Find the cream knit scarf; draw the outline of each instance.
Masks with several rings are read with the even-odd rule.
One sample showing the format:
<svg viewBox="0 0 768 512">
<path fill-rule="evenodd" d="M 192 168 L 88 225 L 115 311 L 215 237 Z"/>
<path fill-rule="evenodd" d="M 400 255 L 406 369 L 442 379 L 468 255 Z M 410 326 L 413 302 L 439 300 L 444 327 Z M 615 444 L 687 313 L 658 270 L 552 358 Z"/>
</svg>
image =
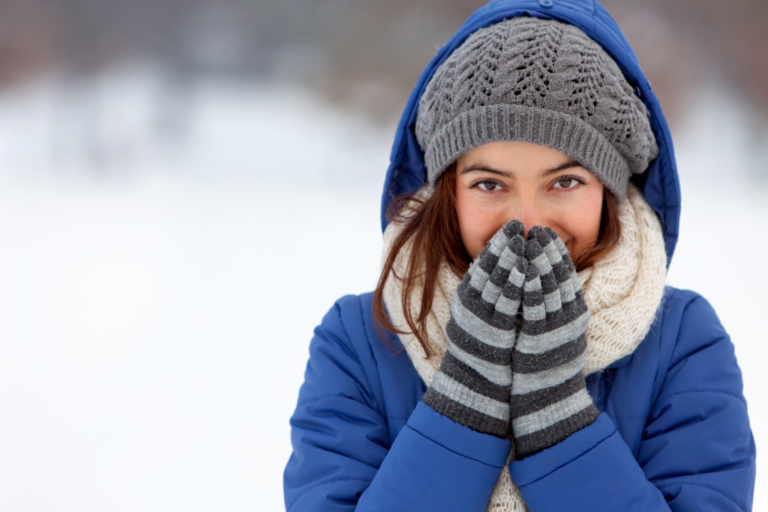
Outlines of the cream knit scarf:
<svg viewBox="0 0 768 512">
<path fill-rule="evenodd" d="M 630 184 L 626 200 L 619 205 L 619 215 L 622 228 L 621 238 L 616 248 L 605 258 L 579 274 L 585 299 L 591 313 L 587 334 L 588 352 L 585 375 L 603 370 L 613 362 L 633 352 L 645 337 L 650 329 L 663 296 L 666 271 L 666 257 L 663 237 L 659 221 L 638 190 Z M 450 318 L 450 298 L 461 281 L 445 264 L 439 273 L 437 288 L 432 309 L 427 319 L 427 330 L 435 356 L 427 360 L 421 344 L 410 333 L 399 336 L 420 377 L 429 386 L 446 349 L 444 330 Z M 494 489 L 487 510 L 494 512 L 520 512 L 528 510 L 505 465 Z M 409 331 L 405 321 L 401 302 L 402 282 L 390 275 L 384 290 L 384 301 L 393 324 L 400 330 Z M 391 222 L 384 234 L 384 259 L 402 226 Z M 398 275 L 403 275 L 411 246 L 406 245 L 396 259 L 394 269 Z M 416 286 L 412 302 L 412 315 L 417 318 L 422 287 Z M 427 198 L 431 192 L 425 187 L 417 193 L 420 198 Z"/>
</svg>

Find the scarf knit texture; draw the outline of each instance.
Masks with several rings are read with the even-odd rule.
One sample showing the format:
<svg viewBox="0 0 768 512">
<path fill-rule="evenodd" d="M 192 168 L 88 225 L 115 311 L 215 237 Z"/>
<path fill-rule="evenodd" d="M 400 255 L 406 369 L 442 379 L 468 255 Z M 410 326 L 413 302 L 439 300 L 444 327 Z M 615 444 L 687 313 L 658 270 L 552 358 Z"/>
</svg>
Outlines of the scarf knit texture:
<svg viewBox="0 0 768 512">
<path fill-rule="evenodd" d="M 630 183 L 627 192 L 627 199 L 619 204 L 619 216 L 622 229 L 620 240 L 612 252 L 600 261 L 579 273 L 583 293 L 591 314 L 587 332 L 587 361 L 583 374 L 587 375 L 604 370 L 610 364 L 634 352 L 650 330 L 663 297 L 666 273 L 666 257 L 662 231 L 658 219 L 636 187 Z M 401 334 L 399 337 L 421 379 L 429 386 L 440 364 L 446 349 L 445 329 L 450 317 L 450 301 L 461 280 L 461 276 L 456 276 L 445 263 L 439 271 L 433 306 L 427 318 L 427 331 L 434 356 L 427 360 L 422 346 L 412 334 Z M 486 511 L 491 512 L 523 512 L 527 508 L 505 465 L 495 486 Z M 384 302 L 394 326 L 403 332 L 410 332 L 401 306 L 402 282 L 390 274 L 383 292 Z M 383 255 L 385 261 L 392 244 L 403 226 L 393 222 L 385 229 Z M 396 258 L 393 270 L 397 275 L 404 275 L 410 252 L 410 244 L 406 244 Z M 412 300 L 412 314 L 415 319 L 418 315 L 423 284 L 416 284 Z M 418 198 L 427 199 L 432 190 L 426 186 L 416 193 Z M 508 460 L 515 459 L 513 447 Z"/>
</svg>

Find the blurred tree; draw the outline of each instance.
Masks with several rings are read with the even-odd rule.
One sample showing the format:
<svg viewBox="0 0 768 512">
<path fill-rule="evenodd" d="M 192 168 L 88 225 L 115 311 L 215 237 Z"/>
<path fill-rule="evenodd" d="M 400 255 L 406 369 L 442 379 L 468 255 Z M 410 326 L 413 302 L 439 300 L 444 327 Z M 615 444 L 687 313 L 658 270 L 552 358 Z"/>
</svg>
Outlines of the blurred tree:
<svg viewBox="0 0 768 512">
<path fill-rule="evenodd" d="M 51 69 L 79 74 L 91 73 L 123 60 L 153 60 L 185 77 L 215 75 L 270 77 L 316 87 L 333 99 L 364 109 L 380 118 L 395 118 L 422 68 L 469 14 L 485 2 L 478 0 L 133 0 L 0 0 L 0 85 Z M 768 2 L 764 0 L 603 0 L 631 41 L 667 112 L 674 119 L 696 81 L 719 80 L 747 96 L 768 115 Z"/>
</svg>

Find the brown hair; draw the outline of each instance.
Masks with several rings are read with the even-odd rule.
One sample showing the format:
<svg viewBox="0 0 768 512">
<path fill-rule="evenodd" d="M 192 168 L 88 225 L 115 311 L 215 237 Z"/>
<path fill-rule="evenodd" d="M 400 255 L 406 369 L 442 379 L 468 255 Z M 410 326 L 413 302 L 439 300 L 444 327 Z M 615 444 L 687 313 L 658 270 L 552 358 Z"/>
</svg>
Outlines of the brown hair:
<svg viewBox="0 0 768 512">
<path fill-rule="evenodd" d="M 401 301 L 406 323 L 423 348 L 427 358 L 433 355 L 426 327 L 427 317 L 432 307 L 440 267 L 444 260 L 457 277 L 464 276 L 472 260 L 462 242 L 455 204 L 455 163 L 443 173 L 436 183 L 434 193 L 424 201 L 410 193 L 398 197 L 388 206 L 387 217 L 389 221 L 403 224 L 403 229 L 396 237 L 387 255 L 373 299 L 373 314 L 378 326 L 397 334 L 407 334 L 394 326 L 387 315 L 383 299 L 383 289 L 390 275 L 403 282 Z M 612 251 L 620 238 L 621 232 L 618 209 L 614 196 L 605 188 L 604 193 L 599 234 L 595 243 L 571 256 L 578 271 L 594 264 Z M 397 275 L 394 271 L 395 260 L 405 245 L 413 240 L 404 275 Z M 423 280 L 423 287 L 419 315 L 415 319 L 410 310 L 414 288 Z"/>
</svg>

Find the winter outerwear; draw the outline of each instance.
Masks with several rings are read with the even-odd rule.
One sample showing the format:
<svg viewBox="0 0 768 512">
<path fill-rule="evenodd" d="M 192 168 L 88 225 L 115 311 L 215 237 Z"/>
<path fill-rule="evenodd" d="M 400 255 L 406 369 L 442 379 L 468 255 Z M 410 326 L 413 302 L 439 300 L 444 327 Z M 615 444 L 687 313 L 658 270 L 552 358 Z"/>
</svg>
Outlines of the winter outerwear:
<svg viewBox="0 0 768 512">
<path fill-rule="evenodd" d="M 602 48 L 577 27 L 562 22 L 519 16 L 476 31 L 439 66 L 420 100 L 415 129 L 418 142 L 424 152 L 429 181 L 433 185 L 444 170 L 460 156 L 475 147 L 495 141 L 525 141 L 555 149 L 571 157 L 593 172 L 620 202 L 624 199 L 630 174 L 641 174 L 658 152 L 645 105 L 636 95 L 616 64 Z"/>
<path fill-rule="evenodd" d="M 474 431 L 440 414 L 420 401 L 427 387 L 397 336 L 378 331 L 372 318 L 372 294 L 340 298 L 316 330 L 310 346 L 310 357 L 295 414 L 291 420 L 294 451 L 284 473 L 287 510 L 414 510 L 485 510 L 502 469 L 509 472 L 529 510 L 750 510 L 755 476 L 755 450 L 742 391 L 742 381 L 731 343 L 709 304 L 695 293 L 667 288 L 647 335 L 626 355 L 604 367 L 598 362 L 585 383 L 600 415 L 593 423 L 545 451 L 507 464 L 510 441 Z M 383 213 L 393 196 L 420 188 L 426 181 L 426 167 L 413 130 L 418 102 L 435 69 L 474 31 L 504 19 L 525 15 L 562 21 L 579 27 L 614 59 L 647 108 L 660 153 L 636 183 L 659 220 L 668 260 L 672 257 L 677 237 L 680 201 L 671 137 L 658 103 L 619 29 L 597 2 L 577 0 L 495 1 L 475 13 L 427 67 L 406 108 L 396 136 L 382 204 Z"/>
<path fill-rule="evenodd" d="M 709 304 L 695 293 L 668 288 L 658 318 L 645 340 L 631 355 L 588 377 L 587 388 L 601 414 L 594 423 L 546 451 L 508 465 L 512 477 L 530 511 L 550 510 L 751 511 L 755 471 L 755 452 L 742 391 L 742 380 L 731 343 Z M 403 350 L 395 353 L 380 339 L 372 317 L 372 294 L 342 297 L 322 320 L 310 345 L 310 358 L 296 411 L 291 419 L 293 452 L 284 474 L 286 508 L 290 511 L 484 511 L 511 447 L 509 441 L 474 431 L 439 414 L 420 401 L 426 387 Z M 385 342 L 398 349 L 397 336 L 388 336 Z"/>
<path fill-rule="evenodd" d="M 586 332 L 590 315 L 575 268 L 565 245 L 552 229 L 535 226 L 530 229 L 526 246 L 527 271 L 525 279 L 522 307 L 522 323 L 512 356 L 512 388 L 510 406 L 516 459 L 522 459 L 555 445 L 594 422 L 599 413 L 586 389 L 583 371 L 587 358 Z"/>
<path fill-rule="evenodd" d="M 512 384 L 512 355 L 518 333 L 517 319 L 521 304 L 527 265 L 525 254 L 524 226 L 520 221 L 512 220 L 495 234 L 464 276 L 451 301 L 451 316 L 446 328 L 447 350 L 442 359 L 440 367 L 423 398 L 424 403 L 441 414 L 476 431 L 507 439 L 510 432 L 510 388 Z"/>
</svg>

